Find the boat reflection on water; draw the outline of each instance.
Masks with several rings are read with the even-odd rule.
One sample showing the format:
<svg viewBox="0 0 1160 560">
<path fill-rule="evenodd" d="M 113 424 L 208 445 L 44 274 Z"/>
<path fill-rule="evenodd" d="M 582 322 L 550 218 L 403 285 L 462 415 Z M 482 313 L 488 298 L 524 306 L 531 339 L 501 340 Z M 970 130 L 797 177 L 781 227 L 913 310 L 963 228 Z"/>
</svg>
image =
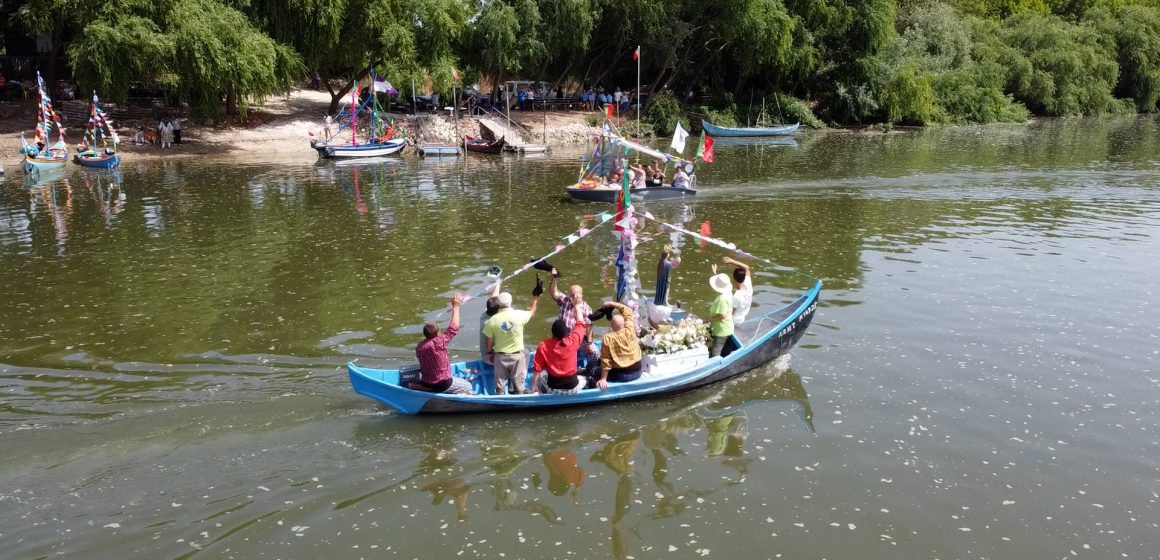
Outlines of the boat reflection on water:
<svg viewBox="0 0 1160 560">
<path fill-rule="evenodd" d="M 674 398 L 538 415 L 468 416 L 435 420 L 400 416 L 375 417 L 359 424 L 354 439 L 369 448 L 382 447 L 384 440 L 408 439 L 420 456 L 412 474 L 383 487 L 337 505 L 339 510 L 400 488 L 414 488 L 428 495 L 435 509 L 453 505 L 456 519 L 463 524 L 486 511 L 523 512 L 560 528 L 540 531 L 520 520 L 502 531 L 533 543 L 552 543 L 577 524 L 606 523 L 615 558 L 631 557 L 643 524 L 676 516 L 715 493 L 746 483 L 750 464 L 759 459 L 746 448 L 751 426 L 747 411 L 755 406 L 779 408 L 790 404 L 807 433 L 813 433 L 813 411 L 799 374 L 772 363 L 729 382 Z M 707 476 L 675 475 L 693 469 Z M 486 524 L 504 523 L 488 514 Z M 444 514 L 438 510 L 430 515 L 437 520 Z M 601 497 L 614 494 L 613 504 Z"/>
</svg>

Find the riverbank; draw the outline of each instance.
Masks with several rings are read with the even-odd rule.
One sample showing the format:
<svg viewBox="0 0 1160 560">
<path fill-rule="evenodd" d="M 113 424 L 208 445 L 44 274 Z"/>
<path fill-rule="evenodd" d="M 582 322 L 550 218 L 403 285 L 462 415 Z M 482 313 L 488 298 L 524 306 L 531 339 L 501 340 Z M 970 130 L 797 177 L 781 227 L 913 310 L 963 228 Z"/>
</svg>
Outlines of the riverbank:
<svg viewBox="0 0 1160 560">
<path fill-rule="evenodd" d="M 263 161 L 282 161 L 315 158 L 308 144 L 311 132 L 319 134 L 330 100 L 326 92 L 297 89 L 287 95 L 270 98 L 260 106 L 251 109 L 251 126 L 209 126 L 183 122 L 183 142 L 166 150 L 154 145 L 132 145 L 133 127 L 139 123 L 117 123 L 122 138 L 121 151 L 134 160 L 209 156 L 258 158 Z M 512 121 L 522 126 L 512 126 L 525 141 L 556 146 L 582 144 L 600 131 L 587 122 L 596 113 L 585 111 L 554 111 L 530 113 L 512 113 Z M 480 136 L 480 119 L 472 117 L 451 118 L 447 115 L 420 115 L 392 114 L 398 125 L 413 134 L 418 142 L 429 142 L 459 144 L 464 135 Z M 6 105 L 0 115 L 0 162 L 6 170 L 20 169 L 21 132 L 30 140 L 35 123 L 36 105 L 35 100 L 22 100 Z M 79 140 L 83 123 L 66 123 L 66 139 L 72 146 Z"/>
</svg>

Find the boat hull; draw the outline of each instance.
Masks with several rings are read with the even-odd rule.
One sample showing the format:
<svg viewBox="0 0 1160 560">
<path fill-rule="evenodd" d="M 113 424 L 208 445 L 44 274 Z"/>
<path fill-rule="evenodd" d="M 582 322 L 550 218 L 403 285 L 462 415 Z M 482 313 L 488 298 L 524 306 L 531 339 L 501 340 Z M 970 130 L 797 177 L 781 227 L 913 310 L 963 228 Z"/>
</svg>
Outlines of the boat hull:
<svg viewBox="0 0 1160 560">
<path fill-rule="evenodd" d="M 121 158 L 119 154 L 105 154 L 93 156 L 85 156 L 80 154 L 76 154 L 73 159 L 74 163 L 88 168 L 111 169 L 119 166 L 121 162 Z"/>
<path fill-rule="evenodd" d="M 774 136 L 787 136 L 796 133 L 800 128 L 800 123 L 796 124 L 776 127 L 767 127 L 737 128 L 717 126 L 702 119 L 702 128 L 708 134 L 715 137 L 751 137 Z"/>
<path fill-rule="evenodd" d="M 63 168 L 68 161 L 67 155 L 61 158 L 50 158 L 28 157 L 26 156 L 22 163 L 23 168 L 26 173 L 35 173 L 43 171 L 58 169 Z"/>
<path fill-rule="evenodd" d="M 427 145 L 419 147 L 419 152 L 421 156 L 456 156 L 460 155 L 460 150 L 457 146 L 439 145 Z"/>
<path fill-rule="evenodd" d="M 463 147 L 469 152 L 483 154 L 498 154 L 503 151 L 505 143 L 504 137 L 490 143 L 482 143 L 475 141 L 473 137 L 467 136 Z"/>
<path fill-rule="evenodd" d="M 706 363 L 688 372 L 657 378 L 644 376 L 632 382 L 610 384 L 608 390 L 589 389 L 573 395 L 539 394 L 509 395 L 457 395 L 428 393 L 399 387 L 400 370 L 373 370 L 348 363 L 348 374 L 355 391 L 405 414 L 452 413 L 473 413 L 549 409 L 669 396 L 693 390 L 737 376 L 768 363 L 786 353 L 797 344 L 809 326 L 817 309 L 822 284 L 819 280 L 811 289 L 788 306 L 737 325 L 736 336 L 745 339 L 740 348 L 724 358 L 712 358 Z M 472 371 L 480 370 L 475 380 L 477 392 L 491 382 L 490 372 L 479 362 L 459 362 L 452 365 L 454 374 L 467 377 Z"/>
<path fill-rule="evenodd" d="M 341 159 L 360 158 L 379 157 L 397 154 L 406 146 L 406 142 L 403 138 L 380 143 L 356 145 L 335 145 L 315 144 L 315 148 L 322 157 L 329 159 Z"/>
<path fill-rule="evenodd" d="M 697 190 L 662 186 L 658 187 L 653 186 L 630 190 L 633 202 L 675 199 L 690 197 L 696 195 Z M 587 189 L 574 186 L 566 188 L 572 200 L 579 202 L 589 202 L 616 203 L 622 189 L 607 189 L 597 188 Z"/>
</svg>

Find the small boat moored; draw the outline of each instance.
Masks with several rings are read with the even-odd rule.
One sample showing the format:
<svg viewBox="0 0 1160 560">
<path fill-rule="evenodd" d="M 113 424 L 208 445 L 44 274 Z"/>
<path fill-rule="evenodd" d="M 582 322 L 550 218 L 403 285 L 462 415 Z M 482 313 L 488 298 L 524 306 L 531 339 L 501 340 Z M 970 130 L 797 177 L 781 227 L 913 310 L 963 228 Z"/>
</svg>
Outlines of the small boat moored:
<svg viewBox="0 0 1160 560">
<path fill-rule="evenodd" d="M 486 154 L 498 154 L 502 152 L 506 141 L 503 137 L 492 142 L 470 136 L 465 136 L 464 147 L 467 152 Z"/>
<path fill-rule="evenodd" d="M 702 127 L 705 132 L 715 137 L 749 137 L 772 136 L 787 136 L 796 133 L 800 128 L 800 123 L 790 125 L 771 127 L 756 127 L 740 128 L 717 126 L 702 119 Z"/>
<path fill-rule="evenodd" d="M 419 154 L 422 156 L 459 156 L 461 153 L 459 146 L 432 144 L 423 144 L 418 147 Z"/>
<path fill-rule="evenodd" d="M 119 154 L 115 153 L 104 153 L 82 152 L 74 155 L 73 162 L 84 167 L 104 169 L 111 169 L 119 166 L 121 162 L 121 158 Z"/>
<path fill-rule="evenodd" d="M 63 167 L 69 160 L 68 148 L 64 138 L 64 130 L 61 126 L 60 116 L 54 110 L 44 81 L 38 71 L 37 76 L 39 100 L 36 128 L 35 132 L 36 144 L 30 144 L 21 136 L 22 147 L 21 152 L 23 156 L 22 166 L 26 174 L 34 174 Z M 58 140 L 52 146 L 48 145 L 51 129 L 55 126 L 58 132 Z"/>
</svg>

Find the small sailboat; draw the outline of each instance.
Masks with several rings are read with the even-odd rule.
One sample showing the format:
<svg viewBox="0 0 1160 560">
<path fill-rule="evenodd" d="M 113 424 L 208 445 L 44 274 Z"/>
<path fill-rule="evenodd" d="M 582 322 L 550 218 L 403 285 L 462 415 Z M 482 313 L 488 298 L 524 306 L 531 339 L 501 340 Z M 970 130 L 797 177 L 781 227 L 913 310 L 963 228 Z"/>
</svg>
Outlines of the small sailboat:
<svg viewBox="0 0 1160 560">
<path fill-rule="evenodd" d="M 34 174 L 42 171 L 61 168 L 66 164 L 69 158 L 68 148 L 64 138 L 64 131 L 60 121 L 60 117 L 53 108 L 46 84 L 38 71 L 37 75 L 39 99 L 35 140 L 35 144 L 30 144 L 21 136 L 23 159 L 22 165 L 26 174 Z M 49 142 L 52 130 L 55 126 L 59 135 L 57 141 L 50 146 Z"/>
<path fill-rule="evenodd" d="M 321 158 L 335 159 L 380 157 L 398 154 L 407 144 L 406 138 L 395 138 L 399 131 L 379 105 L 376 93 L 378 89 L 377 84 L 363 103 L 358 103 L 359 88 L 357 82 L 352 89 L 351 111 L 348 115 L 340 113 L 336 120 L 339 124 L 339 129 L 334 135 L 323 140 L 311 139 L 311 147 L 317 151 Z M 366 141 L 360 142 L 358 135 L 359 116 L 364 113 L 370 114 L 370 120 Z M 350 142 L 340 144 L 339 136 L 346 128 L 350 128 Z M 374 77 L 371 82 L 376 84 L 381 81 Z"/>
<path fill-rule="evenodd" d="M 82 142 L 81 149 L 74 157 L 74 162 L 84 167 L 104 169 L 111 169 L 120 166 L 121 158 L 117 150 L 119 143 L 119 137 L 106 113 L 100 108 L 98 96 L 94 90 L 88 125 Z"/>
</svg>

